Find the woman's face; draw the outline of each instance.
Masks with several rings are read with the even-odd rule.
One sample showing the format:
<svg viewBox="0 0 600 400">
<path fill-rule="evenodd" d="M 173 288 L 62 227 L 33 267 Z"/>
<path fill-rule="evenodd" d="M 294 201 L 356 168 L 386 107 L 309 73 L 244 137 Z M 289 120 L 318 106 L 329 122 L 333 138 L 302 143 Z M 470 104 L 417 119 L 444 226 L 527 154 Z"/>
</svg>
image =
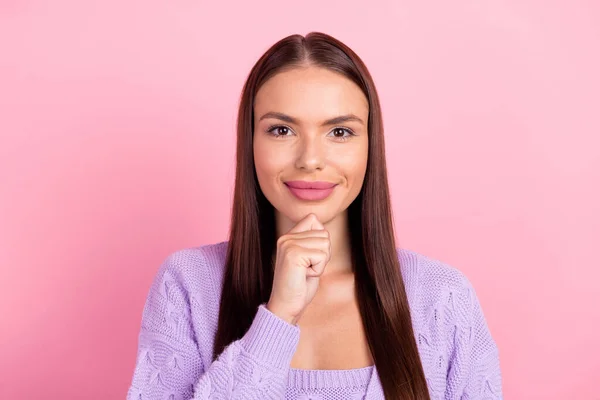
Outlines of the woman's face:
<svg viewBox="0 0 600 400">
<path fill-rule="evenodd" d="M 360 192 L 366 172 L 368 153 L 368 100 L 355 83 L 339 74 L 320 67 L 310 66 L 288 70 L 274 76 L 264 83 L 257 93 L 254 106 L 254 159 L 259 185 L 266 198 L 275 208 L 279 226 L 288 226 L 294 224 L 310 213 L 314 213 L 322 223 L 327 223 L 345 212 L 348 207 Z"/>
</svg>

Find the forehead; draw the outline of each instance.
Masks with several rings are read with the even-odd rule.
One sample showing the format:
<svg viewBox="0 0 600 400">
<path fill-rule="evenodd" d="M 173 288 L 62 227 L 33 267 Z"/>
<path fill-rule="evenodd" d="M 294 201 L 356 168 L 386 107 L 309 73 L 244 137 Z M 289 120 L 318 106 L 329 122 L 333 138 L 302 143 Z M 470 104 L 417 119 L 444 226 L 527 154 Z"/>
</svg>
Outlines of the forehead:
<svg viewBox="0 0 600 400">
<path fill-rule="evenodd" d="M 338 73 L 319 67 L 310 66 L 296 68 L 279 73 L 269 79 L 259 90 L 256 96 L 254 108 L 255 114 L 260 115 L 271 111 L 284 113 L 305 121 L 319 121 L 345 114 L 354 114 L 361 117 L 366 121 L 368 114 L 368 102 L 366 97 L 358 86 L 349 79 Z"/>
</svg>

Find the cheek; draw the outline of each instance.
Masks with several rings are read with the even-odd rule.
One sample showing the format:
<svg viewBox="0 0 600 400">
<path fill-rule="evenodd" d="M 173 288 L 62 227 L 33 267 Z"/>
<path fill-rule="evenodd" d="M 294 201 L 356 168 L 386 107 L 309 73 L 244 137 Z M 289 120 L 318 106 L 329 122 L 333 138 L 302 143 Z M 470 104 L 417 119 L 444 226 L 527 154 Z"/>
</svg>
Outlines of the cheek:
<svg viewBox="0 0 600 400">
<path fill-rule="evenodd" d="M 356 185 L 361 186 L 366 172 L 368 153 L 368 148 L 364 145 L 356 146 L 352 148 L 347 148 L 337 157 L 338 161 L 337 163 L 340 169 L 345 176 L 350 186 Z"/>
<path fill-rule="evenodd" d="M 254 144 L 254 161 L 257 175 L 262 185 L 273 180 L 273 178 L 277 177 L 284 167 L 286 157 L 283 151 L 278 151 L 261 139 L 257 139 Z"/>
</svg>

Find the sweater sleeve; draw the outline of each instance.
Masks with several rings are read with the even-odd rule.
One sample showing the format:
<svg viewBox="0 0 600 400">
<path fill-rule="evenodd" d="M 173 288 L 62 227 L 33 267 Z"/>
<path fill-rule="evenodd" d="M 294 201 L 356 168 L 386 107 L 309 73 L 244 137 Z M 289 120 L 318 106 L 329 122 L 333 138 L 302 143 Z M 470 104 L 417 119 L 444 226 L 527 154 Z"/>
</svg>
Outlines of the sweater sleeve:
<svg viewBox="0 0 600 400">
<path fill-rule="evenodd" d="M 503 400 L 502 385 L 498 347 L 490 332 L 480 303 L 473 287 L 465 277 L 466 282 L 467 300 L 463 308 L 466 323 L 462 326 L 457 328 L 454 344 L 454 350 L 450 358 L 445 399 L 468 400 Z"/>
<path fill-rule="evenodd" d="M 161 267 L 151 286 L 143 311 L 134 373 L 127 395 L 127 400 L 145 400 L 280 399 L 284 397 L 289 367 L 299 340 L 299 328 L 279 318 L 261 305 L 247 333 L 240 339 L 228 345 L 215 361 L 207 365 L 202 361 L 211 358 L 202 356 L 200 349 L 210 348 L 211 343 L 201 343 L 202 340 L 208 340 L 213 331 L 204 326 L 193 326 L 199 322 L 191 316 L 190 295 L 182 273 L 186 267 L 178 264 L 176 258 L 170 257 Z"/>
</svg>

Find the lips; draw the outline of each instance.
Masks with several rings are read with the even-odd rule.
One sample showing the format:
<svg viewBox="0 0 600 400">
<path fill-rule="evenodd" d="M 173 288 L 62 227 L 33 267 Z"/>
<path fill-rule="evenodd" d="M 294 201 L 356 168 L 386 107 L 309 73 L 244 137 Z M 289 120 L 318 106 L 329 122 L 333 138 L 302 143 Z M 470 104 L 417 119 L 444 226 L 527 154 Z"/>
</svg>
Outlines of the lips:
<svg viewBox="0 0 600 400">
<path fill-rule="evenodd" d="M 301 200 L 310 201 L 314 201 L 323 200 L 328 197 L 334 190 L 337 185 L 336 183 L 317 181 L 287 181 L 285 184 L 294 196 Z"/>
</svg>

